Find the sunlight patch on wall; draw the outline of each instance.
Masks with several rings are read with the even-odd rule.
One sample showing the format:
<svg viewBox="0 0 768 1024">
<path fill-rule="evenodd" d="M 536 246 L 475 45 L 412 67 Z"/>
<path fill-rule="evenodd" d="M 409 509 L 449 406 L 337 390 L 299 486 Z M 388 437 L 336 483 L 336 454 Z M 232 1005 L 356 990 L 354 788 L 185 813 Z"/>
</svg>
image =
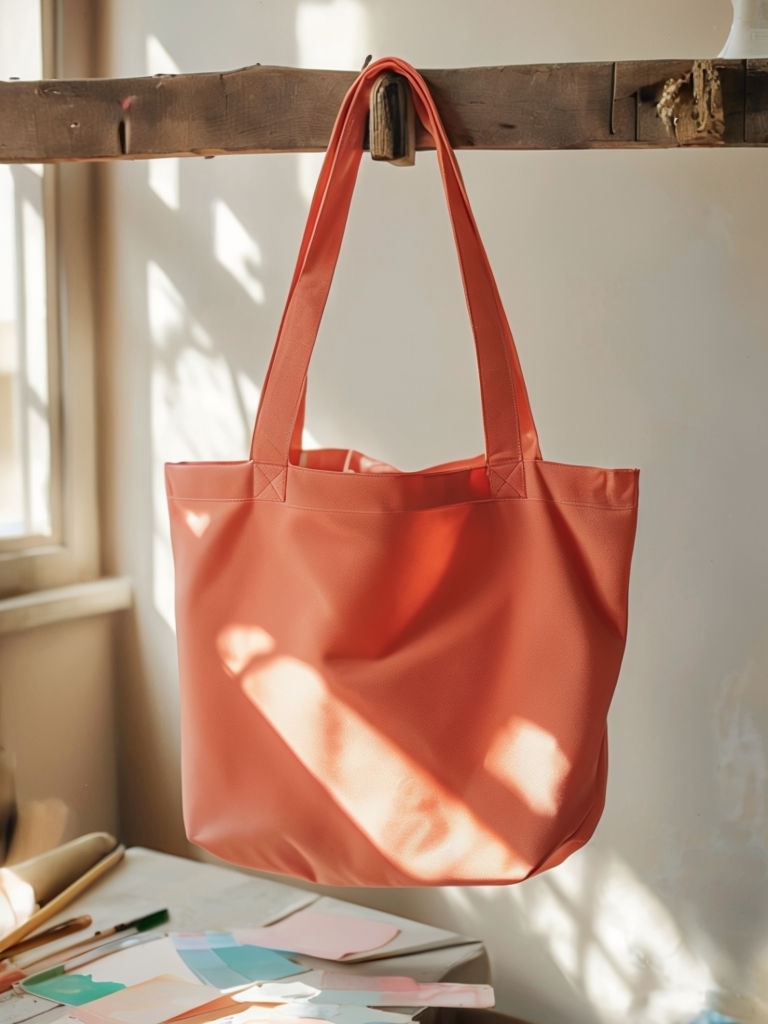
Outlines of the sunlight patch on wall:
<svg viewBox="0 0 768 1024">
<path fill-rule="evenodd" d="M 164 462 L 247 458 L 251 419 L 244 411 L 237 380 L 226 359 L 218 352 L 205 328 L 191 315 L 183 295 L 162 267 L 150 259 L 146 269 L 147 312 L 152 345 L 151 395 L 153 508 L 155 533 L 153 559 L 153 595 L 156 611 L 174 629 L 173 574 L 164 477 Z M 257 400 L 258 391 L 251 385 Z"/>
<path fill-rule="evenodd" d="M 719 986 L 704 953 L 690 949 L 682 927 L 659 898 L 618 855 L 593 843 L 550 871 L 501 892 L 497 887 L 449 888 L 443 890 L 457 920 L 471 920 L 496 933 L 512 920 L 517 936 L 509 947 L 503 943 L 495 950 L 489 941 L 490 954 L 506 963 L 515 942 L 538 947 L 584 1001 L 592 1007 L 590 1018 L 597 1024 L 667 1024 L 691 1020 Z M 510 964 L 510 984 L 514 986 L 515 970 Z"/>
<path fill-rule="evenodd" d="M 164 526 L 160 531 L 156 528 L 153 538 L 153 559 L 152 563 L 153 571 L 152 575 L 153 583 L 153 602 L 155 610 L 175 635 L 175 606 L 174 569 L 170 539 Z"/>
<path fill-rule="evenodd" d="M 262 283 L 256 275 L 255 269 L 261 266 L 263 261 L 260 247 L 228 205 L 222 199 L 215 199 L 212 204 L 214 251 L 217 260 L 235 279 L 255 303 L 262 305 L 265 301 L 265 291 Z"/>
<path fill-rule="evenodd" d="M 747 662 L 741 671 L 733 673 L 718 686 L 713 717 L 718 764 L 717 781 L 723 814 L 726 820 L 736 822 L 750 829 L 756 849 L 765 850 L 768 838 L 767 805 L 768 799 L 768 760 L 763 727 L 766 721 L 765 668 L 768 663 L 768 634 L 756 652 L 757 657 Z"/>
<path fill-rule="evenodd" d="M 717 987 L 707 964 L 688 948 L 681 929 L 667 909 L 621 858 L 590 847 L 513 894 L 527 925 L 545 945 L 555 964 L 595 1008 L 597 1019 L 662 1024 L 690 1015 L 706 1002 L 707 992 Z"/>
<path fill-rule="evenodd" d="M 367 53 L 370 37 L 367 14 L 359 0 L 305 0 L 298 4 L 296 15 L 296 34 L 299 62 L 300 66 L 327 69 L 360 70 Z"/>
<path fill-rule="evenodd" d="M 182 295 L 162 268 L 152 260 L 147 267 L 148 313 L 154 351 L 152 408 L 155 458 L 179 460 L 187 459 L 212 460 L 246 458 L 251 424 L 244 415 L 235 376 L 224 356 L 219 353 L 206 329 L 190 314 Z"/>
<path fill-rule="evenodd" d="M 176 157 L 148 160 L 148 184 L 153 193 L 171 210 L 178 211 L 180 207 L 180 160 Z"/>
<path fill-rule="evenodd" d="M 186 309 L 183 297 L 159 265 L 153 261 L 148 261 L 147 268 L 148 317 L 151 337 L 154 346 L 163 349 L 168 348 L 173 339 L 182 331 L 186 317 Z"/>
<path fill-rule="evenodd" d="M 371 46 L 368 15 L 359 0 L 306 0 L 298 4 L 296 14 L 296 36 L 299 67 L 360 71 Z M 324 154 L 307 153 L 298 155 L 298 191 L 308 204 L 311 199 Z"/>
<path fill-rule="evenodd" d="M 170 209 L 177 211 L 180 207 L 180 159 L 175 157 L 160 159 L 147 160 L 148 185 L 152 192 Z M 180 73 L 180 67 L 157 38 L 153 34 L 146 38 L 145 53 L 146 75 L 174 75 Z"/>
<path fill-rule="evenodd" d="M 255 383 L 252 377 L 242 370 L 236 370 L 235 379 L 241 404 L 244 411 L 244 415 L 249 425 L 254 422 L 260 398 L 260 389 Z"/>
<path fill-rule="evenodd" d="M 582 954 L 581 947 L 581 928 L 578 915 L 573 913 L 571 907 L 560 899 L 548 886 L 542 886 L 532 907 L 526 904 L 526 922 L 538 935 L 547 935 L 547 943 L 550 955 L 562 972 L 571 980 L 578 979 Z"/>
<path fill-rule="evenodd" d="M 181 73 L 180 67 L 157 37 L 151 34 L 147 36 L 145 50 L 146 73 L 151 76 L 158 75 L 172 75 Z"/>
<path fill-rule="evenodd" d="M 629 1021 L 633 1000 L 631 988 L 627 981 L 616 968 L 616 964 L 603 948 L 591 943 L 586 949 L 583 955 L 582 981 L 585 993 L 592 1005 L 596 1007 L 611 1007 L 613 1011 L 620 1019 Z"/>
<path fill-rule="evenodd" d="M 320 153 L 301 153 L 297 155 L 298 167 L 298 183 L 299 193 L 308 206 L 311 201 L 322 163 L 324 154 Z"/>
<path fill-rule="evenodd" d="M 594 915 L 593 931 L 598 942 L 621 959 L 641 961 L 647 965 L 649 957 L 666 961 L 681 948 L 681 935 L 673 919 L 666 910 L 639 882 L 629 867 L 617 858 L 612 858 L 604 880 L 596 889 L 593 899 Z M 690 976 L 692 961 L 685 965 Z M 553 886 L 557 887 L 557 879 L 553 879 Z"/>
</svg>

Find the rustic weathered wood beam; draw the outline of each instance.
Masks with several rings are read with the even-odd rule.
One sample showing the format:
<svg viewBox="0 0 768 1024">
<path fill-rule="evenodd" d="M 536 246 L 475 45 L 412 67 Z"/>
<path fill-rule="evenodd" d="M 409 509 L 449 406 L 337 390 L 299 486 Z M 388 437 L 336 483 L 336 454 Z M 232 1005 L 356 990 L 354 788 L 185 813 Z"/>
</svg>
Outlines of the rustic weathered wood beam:
<svg viewBox="0 0 768 1024">
<path fill-rule="evenodd" d="M 122 79 L 0 83 L 0 162 L 43 162 L 139 159 L 159 157 L 324 150 L 343 94 L 355 77 L 355 73 L 256 66 L 228 72 Z M 424 71 L 454 146 L 459 149 L 557 149 L 666 147 L 688 144 L 743 146 L 768 146 L 768 60 L 715 60 L 707 63 L 711 73 L 695 75 L 692 60 L 530 65 Z M 697 81 L 715 82 L 722 109 L 711 114 L 713 92 L 704 103 L 692 91 Z M 428 149 L 429 139 L 417 128 L 416 147 Z M 667 102 L 666 122 L 659 117 L 657 103 Z"/>
</svg>

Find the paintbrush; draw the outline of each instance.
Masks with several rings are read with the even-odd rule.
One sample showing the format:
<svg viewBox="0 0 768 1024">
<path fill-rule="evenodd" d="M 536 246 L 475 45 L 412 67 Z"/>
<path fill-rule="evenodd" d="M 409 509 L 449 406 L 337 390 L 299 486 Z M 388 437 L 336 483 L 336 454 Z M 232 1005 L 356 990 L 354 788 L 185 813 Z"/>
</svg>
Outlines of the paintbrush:
<svg viewBox="0 0 768 1024">
<path fill-rule="evenodd" d="M 92 948 L 100 946 L 113 936 L 120 935 L 124 937 L 149 930 L 168 921 L 169 913 L 166 908 L 150 913 L 129 921 L 118 924 L 102 930 L 96 931 L 93 935 L 64 946 L 55 952 L 28 962 L 22 966 L 26 976 L 32 967 L 36 973 L 69 959 L 74 950 L 86 952 Z"/>
<path fill-rule="evenodd" d="M 167 921 L 169 917 L 168 909 L 162 909 L 133 920 L 125 922 L 97 932 L 86 938 L 67 945 L 54 952 L 38 958 L 20 966 L 7 959 L 0 962 L 0 993 L 7 991 L 17 983 L 26 979 L 33 973 L 45 972 L 48 968 L 53 969 L 70 960 L 74 951 L 75 956 L 98 952 L 100 956 L 102 949 L 108 952 L 119 940 L 148 930 Z"/>
<path fill-rule="evenodd" d="M 105 873 L 119 863 L 124 856 L 125 848 L 121 843 L 104 856 L 58 893 L 50 898 L 24 922 L 0 939 L 0 954 L 15 945 L 57 914 L 67 905 L 73 901 L 86 889 Z M 88 838 L 90 846 L 94 838 L 101 841 L 106 834 L 97 833 L 89 837 L 80 837 L 84 840 Z M 26 881 L 35 886 L 30 877 L 25 877 Z M 73 847 L 80 841 L 76 840 L 71 843 Z M 27 864 L 34 863 L 36 859 L 24 863 Z M 52 854 L 57 851 L 48 851 Z"/>
<path fill-rule="evenodd" d="M 92 917 L 86 914 L 71 918 L 52 926 L 25 939 L 4 951 L 4 956 L 12 958 L 46 943 L 56 941 L 72 933 L 89 927 L 92 923 Z"/>
</svg>

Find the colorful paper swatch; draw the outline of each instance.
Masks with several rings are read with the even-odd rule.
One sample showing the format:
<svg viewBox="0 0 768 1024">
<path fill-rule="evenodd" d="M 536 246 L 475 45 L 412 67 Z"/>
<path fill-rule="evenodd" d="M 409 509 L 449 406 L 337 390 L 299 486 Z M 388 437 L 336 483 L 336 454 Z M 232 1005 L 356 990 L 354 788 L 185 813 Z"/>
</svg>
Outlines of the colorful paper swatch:
<svg viewBox="0 0 768 1024">
<path fill-rule="evenodd" d="M 29 981 L 25 983 L 25 988 L 32 993 L 50 1000 L 68 1005 L 78 1006 L 96 1000 L 125 988 L 121 982 L 95 981 L 90 974 L 60 973 L 33 982 Z"/>
<path fill-rule="evenodd" d="M 208 1003 L 178 1015 L 170 1020 L 169 1024 L 239 1024 L 249 1024 L 266 1020 L 277 1021 L 281 1024 L 293 1024 L 298 1021 L 307 1024 L 318 1021 L 336 1024 L 405 1024 L 412 1019 L 411 1015 L 352 1005 L 336 1006 L 317 1003 L 297 1002 L 266 1006 L 240 1003 L 231 995 L 225 995 Z"/>
<path fill-rule="evenodd" d="M 493 1006 L 495 1000 L 493 988 L 489 985 L 431 982 L 420 982 L 410 977 L 398 976 L 366 976 L 326 971 L 313 971 L 298 980 L 269 982 L 246 989 L 234 994 L 233 999 L 238 1002 L 265 1003 L 271 1002 L 345 1005 L 423 1007 L 430 1006 L 439 1007 L 488 1008 Z"/>
<path fill-rule="evenodd" d="M 200 933 L 174 933 L 172 938 L 176 951 L 183 961 L 201 981 L 222 991 L 254 983 L 283 978 L 305 972 L 306 968 L 297 964 L 276 951 L 246 942 L 240 942 L 231 932 L 209 932 Z"/>
<path fill-rule="evenodd" d="M 213 988 L 167 975 L 162 975 L 132 986 L 81 1007 L 75 1015 L 82 1024 L 159 1024 L 170 1016 L 184 1012 L 197 1006 L 202 1002 L 215 998 L 218 994 Z"/>
<path fill-rule="evenodd" d="M 357 917 L 321 912 L 310 907 L 299 911 L 270 926 L 254 929 L 238 929 L 233 932 L 241 941 L 256 944 L 277 950 L 283 950 L 330 960 L 339 961 L 354 955 L 382 948 L 392 941 L 399 933 L 399 928 L 389 922 L 365 917 Z"/>
</svg>

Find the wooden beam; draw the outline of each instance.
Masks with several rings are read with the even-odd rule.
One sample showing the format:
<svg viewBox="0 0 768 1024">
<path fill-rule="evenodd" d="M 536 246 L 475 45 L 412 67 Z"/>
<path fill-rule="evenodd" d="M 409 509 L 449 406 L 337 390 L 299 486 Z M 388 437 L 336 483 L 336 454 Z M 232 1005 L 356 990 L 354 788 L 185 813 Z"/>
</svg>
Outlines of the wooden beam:
<svg viewBox="0 0 768 1024">
<path fill-rule="evenodd" d="M 183 156 L 324 150 L 341 98 L 355 77 L 355 73 L 255 66 L 229 72 L 121 79 L 0 83 L 0 162 L 88 161 Z M 768 146 L 768 60 L 709 61 L 722 95 L 723 120 L 717 132 L 704 137 L 695 121 L 700 109 L 690 94 L 694 61 L 627 61 L 612 63 L 547 64 L 423 71 L 455 147 L 496 150 L 667 147 L 695 142 L 707 145 Z M 675 99 L 684 105 L 671 111 L 668 128 L 658 115 L 657 106 L 668 83 L 681 82 Z M 429 147 L 429 138 L 417 128 L 416 147 Z M 681 135 L 676 128 L 688 118 L 691 130 Z"/>
</svg>

